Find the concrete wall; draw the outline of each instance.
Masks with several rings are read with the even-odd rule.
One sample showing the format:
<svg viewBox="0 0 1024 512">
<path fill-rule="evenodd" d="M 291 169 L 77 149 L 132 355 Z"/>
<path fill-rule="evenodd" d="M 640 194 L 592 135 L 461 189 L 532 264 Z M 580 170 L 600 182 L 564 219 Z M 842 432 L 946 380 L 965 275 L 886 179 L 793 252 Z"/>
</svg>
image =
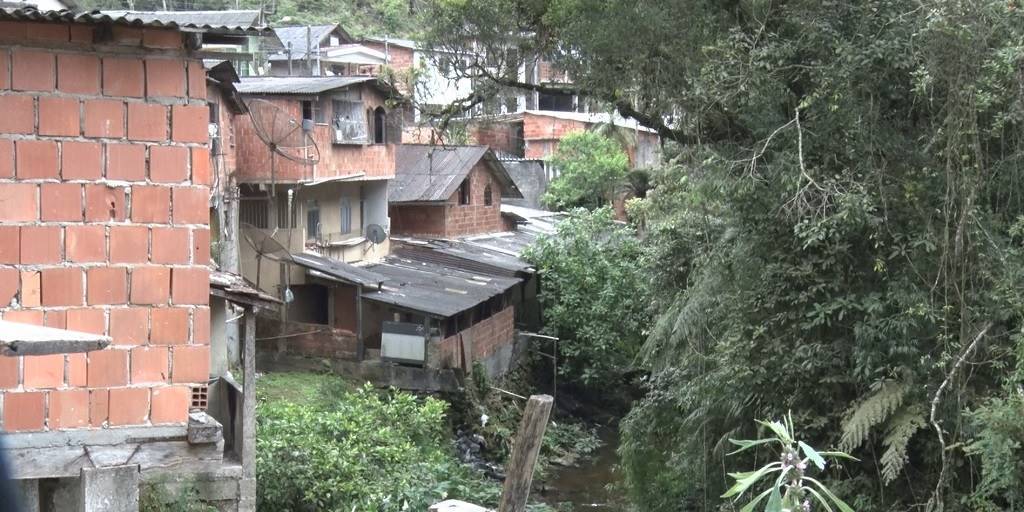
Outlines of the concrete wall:
<svg viewBox="0 0 1024 512">
<path fill-rule="evenodd" d="M 201 61 L 185 55 L 180 32 L 116 27 L 109 42 L 94 43 L 95 28 L 79 24 L 1 22 L 0 27 L 0 185 L 0 303 L 4 319 L 110 335 L 114 345 L 102 351 L 0 359 L 3 431 L 21 432 L 185 423 L 190 405 L 192 386 L 204 385 L 209 376 L 208 203 L 210 187 L 205 73 Z"/>
</svg>

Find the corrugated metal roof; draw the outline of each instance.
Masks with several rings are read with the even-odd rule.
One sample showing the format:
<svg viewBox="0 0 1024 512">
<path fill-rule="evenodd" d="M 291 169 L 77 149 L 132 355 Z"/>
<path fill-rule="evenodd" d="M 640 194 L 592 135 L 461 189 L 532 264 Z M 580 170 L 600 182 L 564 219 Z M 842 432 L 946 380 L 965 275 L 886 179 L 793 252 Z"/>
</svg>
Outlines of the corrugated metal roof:
<svg viewBox="0 0 1024 512">
<path fill-rule="evenodd" d="M 291 43 L 292 59 L 300 59 L 305 57 L 307 45 L 307 27 L 310 35 L 310 46 L 315 50 L 323 39 L 327 37 L 334 29 L 338 28 L 337 24 L 329 25 L 301 26 L 295 26 L 275 27 L 273 30 L 281 41 L 284 48 L 288 48 L 289 43 Z M 271 61 L 278 57 L 277 55 L 271 57 Z M 286 55 L 282 53 L 280 56 L 286 59 Z"/>
<path fill-rule="evenodd" d="M 380 290 L 364 290 L 363 298 L 433 315 L 447 318 L 468 310 L 510 289 L 519 283 L 520 279 L 475 274 L 441 266 L 402 258 L 390 257 L 383 263 L 367 267 L 370 271 L 382 275 L 385 280 Z"/>
<path fill-rule="evenodd" d="M 115 25 L 142 28 L 168 28 L 186 32 L 191 32 L 236 35 L 262 35 L 269 32 L 268 28 L 245 23 L 233 24 L 221 23 L 215 20 L 159 19 L 155 17 L 146 19 L 140 17 L 124 15 L 124 11 L 113 11 L 109 12 L 93 11 L 84 12 L 67 10 L 53 11 L 41 11 L 32 6 L 12 8 L 8 7 L 0 8 L 0 21 L 18 21 L 59 22 L 98 25 Z"/>
<path fill-rule="evenodd" d="M 376 288 L 384 281 L 383 277 L 372 271 L 330 258 L 312 254 L 303 253 L 301 254 L 292 254 L 292 262 L 308 269 L 313 270 L 348 283 L 357 284 Z"/>
<path fill-rule="evenodd" d="M 657 134 L 656 130 L 641 125 L 635 120 L 631 118 L 625 118 L 616 113 L 611 115 L 607 113 L 597 112 L 591 113 L 545 110 L 524 110 L 526 114 L 570 120 L 591 124 L 613 124 L 614 126 Z"/>
<path fill-rule="evenodd" d="M 392 253 L 406 258 L 453 267 L 471 272 L 490 274 L 513 277 L 518 273 L 531 273 L 535 270 L 529 263 L 515 256 L 467 243 L 460 240 L 432 240 L 409 238 L 393 238 Z"/>
<path fill-rule="evenodd" d="M 209 276 L 211 290 L 211 294 L 217 295 L 233 301 L 265 307 L 271 307 L 282 301 L 257 289 L 246 281 L 242 276 L 232 273 L 217 271 L 211 271 Z"/>
<path fill-rule="evenodd" d="M 366 82 L 380 83 L 376 77 L 363 77 L 349 76 L 347 77 L 242 77 L 242 81 L 235 88 L 240 92 L 246 94 L 318 94 L 328 91 Z"/>
<path fill-rule="evenodd" d="M 214 27 L 256 28 L 260 29 L 265 28 L 260 11 L 256 10 L 193 11 L 142 11 L 120 10 L 104 10 L 100 13 L 113 17 L 136 20 L 146 24 L 155 23 Z"/>
<path fill-rule="evenodd" d="M 389 182 L 388 194 L 390 203 L 446 201 L 453 194 L 474 166 L 483 159 L 488 163 L 495 177 L 501 185 L 504 197 L 522 197 L 502 164 L 486 146 L 441 146 L 410 144 L 398 145 L 396 152 L 396 174 L 394 179 Z"/>
</svg>

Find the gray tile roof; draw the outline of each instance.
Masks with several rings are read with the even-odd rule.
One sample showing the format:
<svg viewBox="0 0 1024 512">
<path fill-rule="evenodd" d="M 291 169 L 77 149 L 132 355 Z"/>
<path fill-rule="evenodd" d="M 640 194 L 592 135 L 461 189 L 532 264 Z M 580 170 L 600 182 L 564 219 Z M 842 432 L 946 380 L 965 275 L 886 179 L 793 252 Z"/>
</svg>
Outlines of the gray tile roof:
<svg viewBox="0 0 1024 512">
<path fill-rule="evenodd" d="M 296 59 L 305 59 L 307 44 L 307 27 L 310 35 L 310 45 L 315 52 L 317 47 L 333 31 L 340 28 L 336 23 L 332 25 L 274 27 L 274 31 L 280 40 L 283 48 L 287 49 L 290 42 L 292 46 L 291 58 Z M 282 52 L 270 56 L 270 60 L 278 60 L 287 59 L 287 53 Z M 348 43 L 353 42 L 351 38 L 343 32 L 342 43 Z"/>
<path fill-rule="evenodd" d="M 384 281 L 383 277 L 371 271 L 334 259 L 307 253 L 292 254 L 292 262 L 306 268 L 326 275 L 331 278 L 354 284 L 376 288 Z"/>
<path fill-rule="evenodd" d="M 434 202 L 447 200 L 456 190 L 474 166 L 483 159 L 489 166 L 502 188 L 503 196 L 514 197 L 522 197 L 502 164 L 494 156 L 486 146 L 440 146 L 409 144 L 398 145 L 396 152 L 396 174 L 394 179 L 389 182 L 388 194 L 390 203 L 415 202 Z"/>
<path fill-rule="evenodd" d="M 381 82 L 375 77 L 356 76 L 346 76 L 342 77 L 242 77 L 241 82 L 235 86 L 242 94 L 317 94 L 366 82 L 374 82 L 382 86 Z"/>
<path fill-rule="evenodd" d="M 100 13 L 113 17 L 135 20 L 147 24 L 159 23 L 169 25 L 226 28 L 230 27 L 251 29 L 252 28 L 265 28 L 260 11 L 256 10 L 193 11 L 141 11 L 119 10 L 105 10 Z"/>
<path fill-rule="evenodd" d="M 122 11 L 91 11 L 87 12 L 66 10 L 56 11 L 41 11 L 32 6 L 28 7 L 8 7 L 0 8 L 0 21 L 22 21 L 59 22 L 98 25 L 114 25 L 144 28 L 168 28 L 186 32 L 238 35 L 262 35 L 270 32 L 267 28 L 254 25 L 247 15 L 243 21 L 216 18 L 204 19 L 200 17 L 186 18 L 167 18 L 140 16 L 136 13 L 129 15 Z M 246 11 L 255 13 L 259 11 Z"/>
</svg>

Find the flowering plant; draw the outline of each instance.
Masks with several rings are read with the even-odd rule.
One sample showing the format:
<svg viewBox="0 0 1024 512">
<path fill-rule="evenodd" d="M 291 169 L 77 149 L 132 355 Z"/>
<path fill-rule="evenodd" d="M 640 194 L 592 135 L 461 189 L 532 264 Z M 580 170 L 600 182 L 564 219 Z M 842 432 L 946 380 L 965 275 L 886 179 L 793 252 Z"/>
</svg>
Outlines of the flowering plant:
<svg viewBox="0 0 1024 512">
<path fill-rule="evenodd" d="M 779 460 L 765 465 L 756 471 L 729 474 L 736 482 L 722 497 L 737 500 L 751 487 L 765 477 L 777 473 L 773 484 L 742 508 L 740 512 L 751 512 L 767 497 L 765 512 L 812 512 L 812 499 L 829 512 L 834 512 L 833 505 L 841 512 L 853 512 L 852 508 L 839 498 L 817 479 L 808 476 L 809 462 L 823 472 L 826 465 L 826 458 L 844 458 L 857 461 L 857 459 L 843 452 L 835 451 L 818 451 L 802 441 L 796 441 L 791 414 L 782 421 L 757 421 L 774 433 L 773 437 L 754 440 L 728 440 L 740 448 L 729 454 L 735 454 L 757 446 L 779 443 L 781 451 Z"/>
</svg>

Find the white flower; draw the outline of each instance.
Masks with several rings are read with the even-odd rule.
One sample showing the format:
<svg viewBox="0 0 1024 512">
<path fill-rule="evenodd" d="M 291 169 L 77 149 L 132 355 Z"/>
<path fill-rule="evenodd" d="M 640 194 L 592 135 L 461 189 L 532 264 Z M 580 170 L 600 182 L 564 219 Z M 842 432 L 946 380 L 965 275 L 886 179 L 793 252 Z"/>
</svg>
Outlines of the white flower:
<svg viewBox="0 0 1024 512">
<path fill-rule="evenodd" d="M 485 428 L 489 420 L 489 416 L 485 414 L 482 414 L 480 418 L 482 426 Z"/>
</svg>

